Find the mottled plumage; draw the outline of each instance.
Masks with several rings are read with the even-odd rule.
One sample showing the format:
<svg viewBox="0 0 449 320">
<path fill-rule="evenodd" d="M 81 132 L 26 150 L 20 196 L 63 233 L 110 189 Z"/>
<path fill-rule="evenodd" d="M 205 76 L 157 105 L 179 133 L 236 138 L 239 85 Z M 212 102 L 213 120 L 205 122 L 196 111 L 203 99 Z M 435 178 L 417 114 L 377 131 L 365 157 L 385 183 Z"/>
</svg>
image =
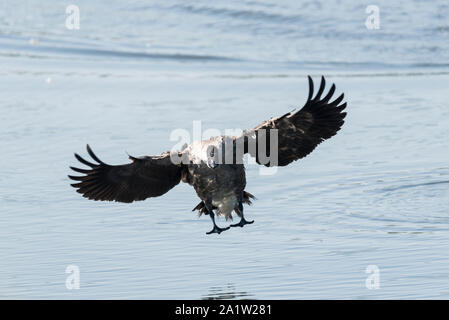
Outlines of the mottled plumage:
<svg viewBox="0 0 449 320">
<path fill-rule="evenodd" d="M 343 94 L 330 103 L 335 90 L 334 84 L 324 97 L 325 80 L 322 76 L 320 86 L 315 96 L 313 82 L 309 76 L 309 95 L 305 105 L 298 112 L 291 112 L 264 122 L 252 129 L 245 131 L 240 137 L 221 136 L 202 141 L 196 141 L 178 152 L 167 152 L 158 156 L 130 157 L 131 163 L 123 165 L 109 165 L 100 160 L 87 145 L 87 152 L 96 163 L 90 162 L 75 153 L 75 158 L 90 168 L 84 169 L 70 167 L 83 176 L 68 176 L 77 183 L 72 184 L 84 197 L 95 200 L 131 202 L 159 196 L 167 192 L 181 181 L 192 185 L 201 201 L 193 210 L 198 210 L 200 214 L 210 214 L 214 227 L 209 233 L 219 233 L 230 228 L 221 228 L 216 225 L 214 212 L 231 220 L 233 210 L 241 218 L 240 222 L 230 226 L 242 226 L 254 222 L 245 220 L 243 213 L 243 203 L 250 204 L 254 196 L 245 191 L 246 184 L 245 169 L 243 163 L 243 155 L 247 153 L 256 158 L 257 163 L 267 166 L 284 166 L 309 154 L 323 141 L 335 135 L 344 123 L 346 103 L 340 104 L 343 100 Z M 272 156 L 277 153 L 277 158 Z"/>
</svg>

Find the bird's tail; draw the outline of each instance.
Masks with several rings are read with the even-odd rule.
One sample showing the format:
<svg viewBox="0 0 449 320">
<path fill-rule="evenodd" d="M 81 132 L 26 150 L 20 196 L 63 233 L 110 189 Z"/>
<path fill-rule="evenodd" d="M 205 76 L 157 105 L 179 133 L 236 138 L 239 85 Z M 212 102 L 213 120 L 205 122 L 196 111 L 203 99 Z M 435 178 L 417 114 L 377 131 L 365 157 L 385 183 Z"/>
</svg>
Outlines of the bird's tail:
<svg viewBox="0 0 449 320">
<path fill-rule="evenodd" d="M 204 213 L 206 212 L 206 208 L 204 203 L 202 200 L 196 207 L 191 210 L 193 211 L 198 210 L 198 217 L 199 217 Z"/>
<path fill-rule="evenodd" d="M 252 203 L 251 199 L 256 200 L 257 198 L 253 195 L 248 192 L 244 191 L 243 193 L 243 197 L 242 201 L 247 204 L 249 205 L 253 204 Z"/>
<path fill-rule="evenodd" d="M 255 196 L 248 192 L 244 191 L 243 193 L 243 197 L 242 202 L 247 204 L 249 205 L 253 204 L 252 203 L 251 199 L 255 200 L 257 199 Z M 204 213 L 206 212 L 206 208 L 204 202 L 202 201 L 191 210 L 193 211 L 198 210 L 198 216 L 200 216 Z"/>
</svg>

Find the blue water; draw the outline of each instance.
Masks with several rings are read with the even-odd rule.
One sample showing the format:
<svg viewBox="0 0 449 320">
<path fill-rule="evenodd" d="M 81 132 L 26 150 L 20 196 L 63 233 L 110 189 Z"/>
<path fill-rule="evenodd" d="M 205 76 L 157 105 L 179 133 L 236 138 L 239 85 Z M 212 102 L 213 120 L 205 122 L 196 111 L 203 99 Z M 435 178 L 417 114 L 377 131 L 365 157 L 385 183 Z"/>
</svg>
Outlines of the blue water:
<svg viewBox="0 0 449 320">
<path fill-rule="evenodd" d="M 376 1 L 380 9 L 380 30 L 369 30 L 365 26 L 367 4 L 348 1 L 316 1 L 303 4 L 298 1 L 109 1 L 107 5 L 85 0 L 76 2 L 80 9 L 80 31 L 65 28 L 66 3 L 55 1 L 24 1 L 20 7 L 13 0 L 0 3 L 0 140 L 2 152 L 0 159 L 0 298 L 156 298 L 179 299 L 253 298 L 257 299 L 352 298 L 449 298 L 449 67 L 449 4 L 445 1 Z M 306 158 L 278 170 L 275 175 L 260 175 L 257 165 L 247 166 L 247 190 L 259 198 L 245 213 L 255 224 L 207 237 L 211 224 L 207 217 L 198 218 L 190 211 L 199 201 L 193 189 L 182 183 L 164 196 L 133 204 L 89 202 L 69 187 L 69 166 L 77 163 L 72 152 L 83 154 L 87 142 L 106 163 L 127 163 L 127 155 L 158 154 L 172 147 L 169 134 L 180 127 L 192 131 L 193 121 L 201 120 L 203 129 L 251 128 L 261 121 L 302 106 L 307 96 L 307 73 L 316 79 L 323 74 L 344 93 L 349 106 L 347 120 L 341 131 Z M 80 267 L 80 289 L 67 290 L 65 269 L 69 264 Z M 379 267 L 379 289 L 368 289 L 365 285 L 367 265 Z"/>
</svg>

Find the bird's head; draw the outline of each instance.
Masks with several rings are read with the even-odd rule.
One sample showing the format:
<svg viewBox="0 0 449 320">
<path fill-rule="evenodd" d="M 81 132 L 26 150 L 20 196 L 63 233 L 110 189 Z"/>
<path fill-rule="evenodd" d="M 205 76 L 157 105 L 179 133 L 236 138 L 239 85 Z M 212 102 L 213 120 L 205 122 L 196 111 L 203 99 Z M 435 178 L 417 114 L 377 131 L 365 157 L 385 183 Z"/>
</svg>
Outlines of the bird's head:
<svg viewBox="0 0 449 320">
<path fill-rule="evenodd" d="M 209 145 L 207 149 L 207 164 L 209 168 L 215 169 L 219 164 L 219 160 L 218 155 L 219 153 L 217 147 L 213 145 Z"/>
</svg>

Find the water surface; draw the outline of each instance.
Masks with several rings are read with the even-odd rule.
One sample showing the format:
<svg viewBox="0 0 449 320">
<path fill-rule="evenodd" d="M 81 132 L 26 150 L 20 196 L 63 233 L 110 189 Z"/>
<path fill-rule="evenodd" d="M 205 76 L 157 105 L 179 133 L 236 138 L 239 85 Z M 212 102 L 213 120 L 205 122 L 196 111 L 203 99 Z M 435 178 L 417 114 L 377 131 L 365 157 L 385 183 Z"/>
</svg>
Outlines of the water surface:
<svg viewBox="0 0 449 320">
<path fill-rule="evenodd" d="M 56 1 L 27 1 L 19 9 L 14 1 L 2 1 L 0 13 L 0 140 L 3 153 L 0 159 L 0 298 L 153 298 L 182 299 L 425 298 L 449 298 L 449 107 L 448 4 L 444 1 L 427 2 L 421 1 L 377 2 L 381 10 L 381 30 L 365 29 L 365 5 L 344 1 L 309 2 L 264 0 L 215 2 L 205 1 L 124 2 L 110 1 L 107 6 L 80 0 L 81 30 L 72 31 L 65 29 L 65 5 Z M 158 154 L 172 147 L 170 132 L 181 127 L 191 131 L 193 121 L 201 119 L 203 129 L 251 128 L 261 121 L 302 106 L 307 96 L 307 73 L 317 79 L 323 73 L 348 100 L 348 119 L 338 135 L 318 147 L 310 156 L 278 170 L 275 175 L 260 175 L 257 166 L 247 166 L 248 190 L 259 198 L 245 213 L 255 224 L 206 237 L 212 223 L 206 216 L 199 219 L 190 211 L 199 201 L 193 189 L 182 183 L 164 196 L 133 204 L 89 202 L 69 187 L 69 166 L 77 164 L 72 152 L 84 153 L 88 142 L 103 161 L 113 164 L 127 163 L 127 155 Z M 66 266 L 77 265 L 81 271 L 80 290 L 66 290 Z M 380 289 L 370 290 L 365 287 L 367 265 L 377 265 L 380 270 Z"/>
</svg>

